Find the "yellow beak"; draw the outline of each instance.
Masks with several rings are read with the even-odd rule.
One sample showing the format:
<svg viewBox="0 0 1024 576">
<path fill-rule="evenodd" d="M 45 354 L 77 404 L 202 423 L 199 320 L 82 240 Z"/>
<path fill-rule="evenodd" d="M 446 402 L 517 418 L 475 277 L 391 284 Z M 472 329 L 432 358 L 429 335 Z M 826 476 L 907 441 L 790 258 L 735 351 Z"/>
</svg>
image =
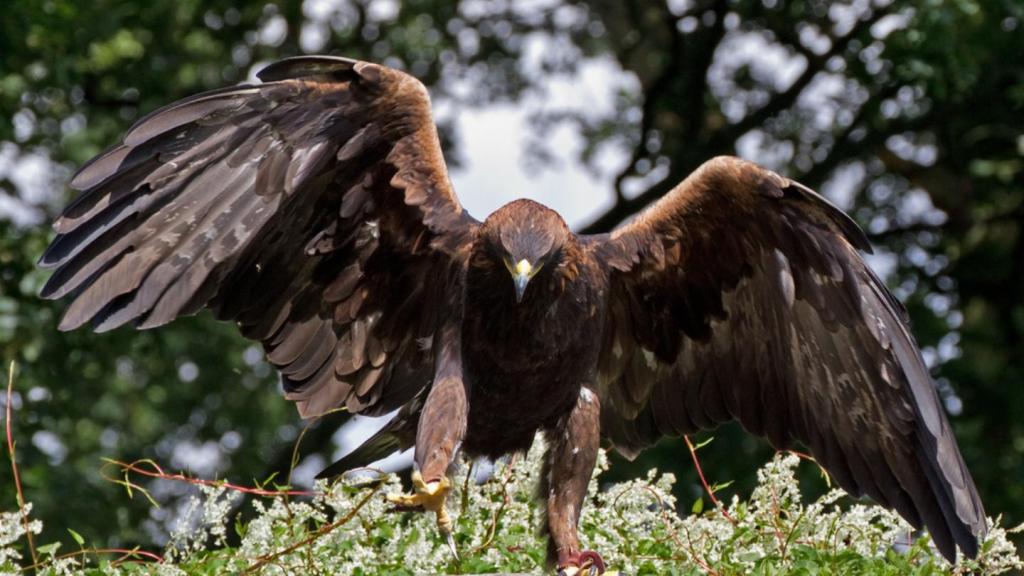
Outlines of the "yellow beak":
<svg viewBox="0 0 1024 576">
<path fill-rule="evenodd" d="M 522 259 L 516 263 L 513 272 L 513 278 L 515 290 L 516 302 L 521 302 L 527 285 L 533 274 L 534 269 L 531 263 L 525 259 Z"/>
</svg>

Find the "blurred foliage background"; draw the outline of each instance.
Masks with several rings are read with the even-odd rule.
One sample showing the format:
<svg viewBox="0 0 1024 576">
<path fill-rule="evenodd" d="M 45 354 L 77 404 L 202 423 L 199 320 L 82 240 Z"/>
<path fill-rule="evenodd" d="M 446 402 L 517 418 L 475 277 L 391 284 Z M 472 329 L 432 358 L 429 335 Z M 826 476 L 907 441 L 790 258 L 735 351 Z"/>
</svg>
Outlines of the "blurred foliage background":
<svg viewBox="0 0 1024 576">
<path fill-rule="evenodd" d="M 655 199 L 713 154 L 741 154 L 821 190 L 855 216 L 878 247 L 871 262 L 910 309 L 913 325 L 990 514 L 1024 522 L 1024 80 L 1024 5 L 1017 0 L 915 0 L 887 3 L 874 0 L 462 1 L 315 0 L 270 2 L 241 0 L 7 0 L 0 16 L 0 361 L 17 361 L 14 432 L 26 495 L 55 540 L 70 526 L 96 544 L 145 545 L 162 541 L 182 486 L 153 485 L 160 509 L 104 480 L 101 458 L 153 458 L 166 466 L 246 482 L 286 470 L 301 423 L 257 349 L 204 314 L 151 332 L 58 333 L 55 326 L 62 306 L 36 298 L 45 276 L 34 264 L 52 233 L 46 224 L 68 197 L 66 181 L 76 166 L 115 142 L 133 120 L 162 104 L 196 92 L 246 80 L 262 62 L 300 53 L 331 53 L 383 62 L 419 76 L 446 112 L 439 121 L 447 153 L 453 162 L 465 155 L 453 118 L 469 110 L 541 100 L 553 81 L 574 83 L 583 67 L 596 63 L 615 75 L 611 110 L 594 110 L 582 88 L 573 106 L 545 107 L 531 114 L 530 169 L 544 170 L 555 130 L 571 130 L 580 142 L 572 160 L 604 178 L 592 196 L 604 208 L 582 229 L 608 230 Z M 716 481 L 736 480 L 727 491 L 746 489 L 771 449 L 734 427 L 725 427 L 701 453 L 706 472 Z M 632 463 L 616 461 L 608 479 L 637 475 L 652 466 L 677 472 L 682 503 L 701 497 L 683 442 L 671 439 Z M 303 457 L 331 457 L 342 416 L 317 424 L 302 445 Z M 0 474 L 0 503 L 14 508 L 13 483 L 6 468 Z"/>
</svg>

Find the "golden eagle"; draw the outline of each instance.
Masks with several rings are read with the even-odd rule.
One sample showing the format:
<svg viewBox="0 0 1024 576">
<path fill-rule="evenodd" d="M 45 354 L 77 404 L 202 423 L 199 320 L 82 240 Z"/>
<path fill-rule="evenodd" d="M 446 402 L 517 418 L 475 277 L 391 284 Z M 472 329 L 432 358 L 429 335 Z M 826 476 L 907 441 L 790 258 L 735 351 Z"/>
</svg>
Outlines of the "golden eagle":
<svg viewBox="0 0 1024 576">
<path fill-rule="evenodd" d="M 329 475 L 394 449 L 415 445 L 414 493 L 394 501 L 435 511 L 442 531 L 451 527 L 444 505 L 449 467 L 458 454 L 493 457 L 527 449 L 538 430 L 550 440 L 540 494 L 546 505 L 550 560 L 565 574 L 604 570 L 598 554 L 580 550 L 576 532 L 586 487 L 602 440 L 629 457 L 665 436 L 689 433 L 735 419 L 780 449 L 804 444 L 844 489 L 895 509 L 914 526 L 927 528 L 945 558 L 955 559 L 956 547 L 973 557 L 986 530 L 984 510 L 906 321 L 904 310 L 857 254 L 871 249 L 859 227 L 814 191 L 751 163 L 728 157 L 712 159 L 634 220 L 610 234 L 575 235 L 556 212 L 532 201 L 512 201 L 480 223 L 462 209 L 450 183 L 424 85 L 405 73 L 367 62 L 320 56 L 283 59 L 258 73 L 262 83 L 224 88 L 181 100 L 144 117 L 128 130 L 123 142 L 82 167 L 70 183 L 82 193 L 55 222 L 56 236 L 40 263 L 55 270 L 41 295 L 72 298 L 59 328 L 69 330 L 89 322 L 98 332 L 124 325 L 150 328 L 207 308 L 262 345 L 303 417 L 341 406 L 354 413 L 378 415 L 399 409 L 391 423 L 354 454 L 324 472 Z"/>
</svg>

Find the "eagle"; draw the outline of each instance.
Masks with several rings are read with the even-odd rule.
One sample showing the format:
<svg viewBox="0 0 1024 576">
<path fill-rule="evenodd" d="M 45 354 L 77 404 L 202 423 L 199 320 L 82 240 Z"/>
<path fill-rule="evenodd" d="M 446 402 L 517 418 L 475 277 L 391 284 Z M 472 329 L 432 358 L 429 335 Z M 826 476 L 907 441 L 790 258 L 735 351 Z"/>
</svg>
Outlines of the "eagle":
<svg viewBox="0 0 1024 576">
<path fill-rule="evenodd" d="M 163 107 L 134 123 L 120 143 L 81 167 L 70 184 L 81 193 L 53 223 L 57 234 L 39 262 L 53 272 L 40 295 L 70 300 L 59 329 L 152 328 L 207 308 L 261 345 L 302 417 L 313 417 L 339 407 L 361 415 L 394 415 L 377 435 L 322 474 L 332 476 L 391 451 L 416 446 L 412 491 L 391 501 L 434 512 L 441 533 L 450 535 L 452 521 L 445 508 L 449 470 L 460 456 L 496 458 L 528 449 L 539 431 L 548 444 L 538 494 L 544 508 L 549 562 L 560 574 L 601 573 L 605 567 L 598 551 L 582 550 L 576 533 L 589 479 L 602 444 L 630 458 L 664 437 L 688 434 L 734 420 L 780 450 L 804 446 L 844 490 L 895 510 L 916 528 L 927 528 L 943 557 L 976 556 L 987 526 L 982 504 L 908 324 L 906 311 L 859 256 L 872 248 L 851 218 L 816 192 L 760 166 L 731 156 L 711 159 L 631 221 L 605 234 L 575 234 L 555 211 L 530 200 L 512 201 L 479 222 L 462 208 L 450 182 L 424 84 L 404 72 L 368 62 L 325 56 L 287 58 L 261 69 L 257 82 L 202 93 Z"/>
</svg>

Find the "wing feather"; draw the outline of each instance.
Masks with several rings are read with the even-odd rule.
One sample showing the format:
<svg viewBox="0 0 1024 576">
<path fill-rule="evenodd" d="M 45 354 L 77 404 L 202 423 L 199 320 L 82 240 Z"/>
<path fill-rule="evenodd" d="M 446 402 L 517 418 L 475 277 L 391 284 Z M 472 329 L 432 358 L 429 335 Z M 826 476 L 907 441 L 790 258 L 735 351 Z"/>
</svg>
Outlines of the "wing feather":
<svg viewBox="0 0 1024 576">
<path fill-rule="evenodd" d="M 39 264 L 56 270 L 41 294 L 49 298 L 72 297 L 60 327 L 67 330 L 90 322 L 99 331 L 131 323 L 147 329 L 208 307 L 218 318 L 236 322 L 244 336 L 262 342 L 269 359 L 281 372 L 286 395 L 296 401 L 302 415 L 314 415 L 338 406 L 373 414 L 394 410 L 412 400 L 430 381 L 431 353 L 415 346 L 416 339 L 432 334 L 456 275 L 437 271 L 457 270 L 478 223 L 463 211 L 450 185 L 424 86 L 408 75 L 373 64 L 332 57 L 296 57 L 270 65 L 258 75 L 264 83 L 230 87 L 190 97 L 149 114 L 130 127 L 122 142 L 83 166 L 71 181 L 82 193 L 55 222 L 56 236 Z"/>
<path fill-rule="evenodd" d="M 595 255 L 611 268 L 610 313 L 599 374 L 605 434 L 628 456 L 663 436 L 688 433 L 736 418 L 749 432 L 764 436 L 780 450 L 802 442 L 850 494 L 865 494 L 899 512 L 915 526 L 927 526 L 942 554 L 953 559 L 956 546 L 973 557 L 987 526 L 980 499 L 959 452 L 930 377 L 905 323 L 905 311 L 856 253 L 870 248 L 862 232 L 846 215 L 811 190 L 754 165 L 734 158 L 718 158 L 703 166 L 667 196 L 622 229 L 591 239 Z"/>
</svg>

